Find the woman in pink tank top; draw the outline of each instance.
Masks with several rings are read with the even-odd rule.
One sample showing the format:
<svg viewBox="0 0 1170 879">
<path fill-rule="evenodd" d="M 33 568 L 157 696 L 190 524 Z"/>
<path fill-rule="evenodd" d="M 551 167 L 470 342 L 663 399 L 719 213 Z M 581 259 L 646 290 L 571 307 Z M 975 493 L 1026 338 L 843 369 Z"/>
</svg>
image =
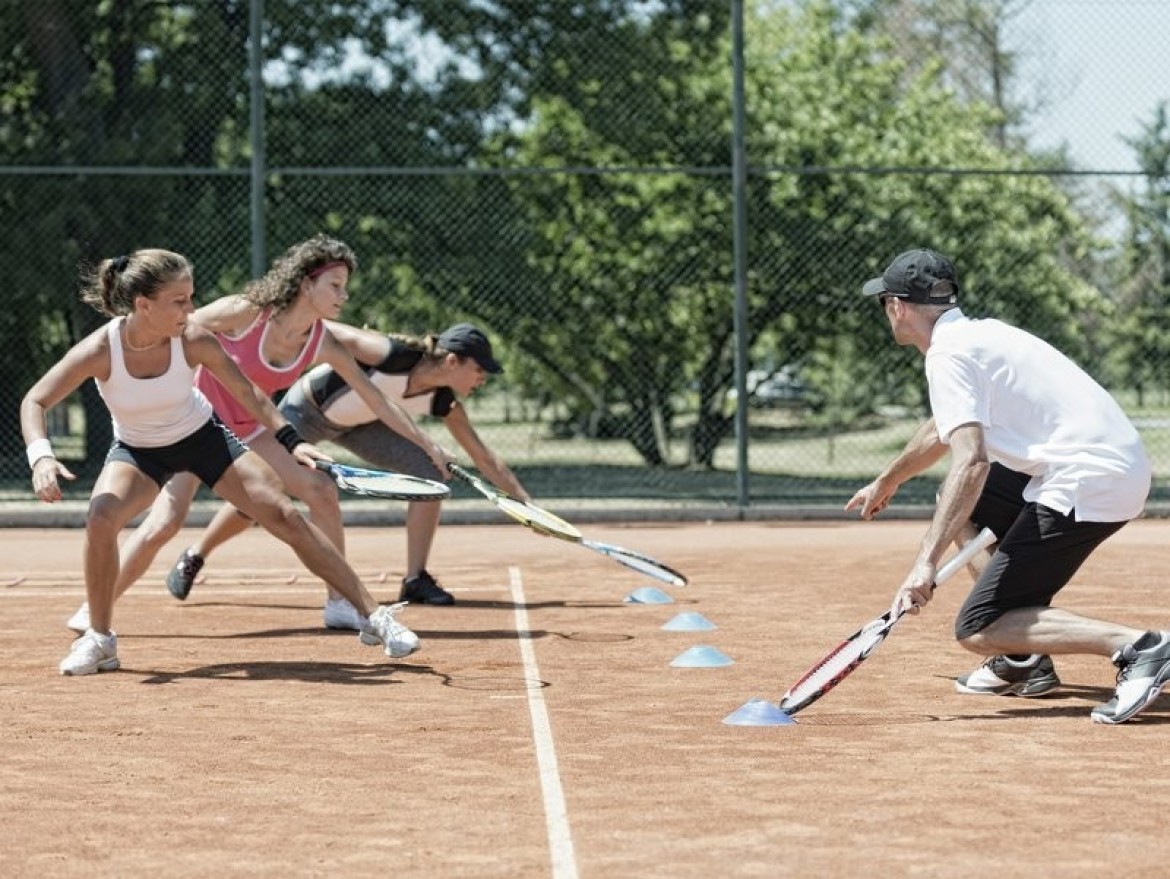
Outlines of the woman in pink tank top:
<svg viewBox="0 0 1170 879">
<path fill-rule="evenodd" d="M 262 277 L 248 285 L 243 294 L 227 295 L 197 310 L 191 320 L 214 332 L 239 369 L 268 395 L 289 388 L 310 365 L 329 364 L 366 400 L 384 424 L 421 446 L 445 474 L 450 456 L 423 432 L 407 413 L 380 393 L 350 353 L 330 332 L 323 321 L 337 319 L 348 298 L 347 283 L 357 263 L 354 253 L 346 243 L 322 234 L 291 246 Z M 305 503 L 312 521 L 344 555 L 344 533 L 337 487 L 327 475 L 298 464 L 270 431 L 239 406 L 213 375 L 201 370 L 196 382 L 221 420 L 276 471 L 289 494 Z M 121 573 L 114 590 L 117 597 L 145 573 L 157 554 L 184 524 L 200 482 L 189 474 L 178 474 L 168 482 L 143 522 L 123 543 Z M 328 585 L 325 612 L 348 623 L 340 627 L 360 630 L 365 618 Z M 81 629 L 89 610 L 83 605 L 69 622 L 69 628 Z M 184 554 L 178 566 L 200 564 Z"/>
</svg>

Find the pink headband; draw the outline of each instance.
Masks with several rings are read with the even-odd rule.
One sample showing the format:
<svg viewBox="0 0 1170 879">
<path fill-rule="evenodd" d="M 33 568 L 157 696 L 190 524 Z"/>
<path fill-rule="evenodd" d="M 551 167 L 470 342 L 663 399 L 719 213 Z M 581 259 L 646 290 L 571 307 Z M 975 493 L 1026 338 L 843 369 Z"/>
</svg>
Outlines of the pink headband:
<svg viewBox="0 0 1170 879">
<path fill-rule="evenodd" d="M 338 267 L 346 267 L 348 270 L 348 264 L 343 261 L 339 260 L 326 263 L 314 269 L 307 274 L 308 279 L 314 279 L 329 270 Z"/>
</svg>

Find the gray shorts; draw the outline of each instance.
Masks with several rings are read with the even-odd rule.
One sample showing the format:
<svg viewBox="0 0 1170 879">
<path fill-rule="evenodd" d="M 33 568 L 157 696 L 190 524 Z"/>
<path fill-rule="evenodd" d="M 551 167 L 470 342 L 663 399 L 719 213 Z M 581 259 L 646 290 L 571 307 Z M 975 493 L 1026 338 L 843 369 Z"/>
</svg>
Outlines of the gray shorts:
<svg viewBox="0 0 1170 879">
<path fill-rule="evenodd" d="M 300 380 L 289 388 L 279 406 L 281 413 L 308 443 L 329 441 L 346 449 L 370 467 L 440 481 L 446 480 L 426 452 L 415 443 L 392 430 L 380 421 L 354 426 L 339 426 L 329 421 L 314 402 L 304 394 Z"/>
<path fill-rule="evenodd" d="M 981 631 L 1010 610 L 1050 606 L 1052 599 L 1071 579 L 1086 559 L 1103 541 L 1123 527 L 1125 522 L 1077 522 L 1075 517 L 1023 499 L 1023 492 L 1030 478 L 994 463 L 971 519 L 976 528 L 990 527 L 998 537 L 997 549 L 961 607 L 955 623 L 956 638 L 962 640 Z"/>
</svg>

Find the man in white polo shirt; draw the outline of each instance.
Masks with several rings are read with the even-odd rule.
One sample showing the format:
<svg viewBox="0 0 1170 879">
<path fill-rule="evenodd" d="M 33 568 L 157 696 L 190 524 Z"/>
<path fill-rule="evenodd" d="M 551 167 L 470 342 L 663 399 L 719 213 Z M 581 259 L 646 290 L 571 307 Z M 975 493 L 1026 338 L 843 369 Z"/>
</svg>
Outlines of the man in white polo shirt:
<svg viewBox="0 0 1170 879">
<path fill-rule="evenodd" d="M 963 647 L 989 658 L 978 670 L 958 678 L 955 687 L 962 693 L 1037 696 L 1060 686 L 1050 654 L 1094 654 L 1109 657 L 1118 669 L 1115 696 L 1092 710 L 1092 720 L 1113 725 L 1130 719 L 1155 699 L 1170 676 L 1170 635 L 1087 618 L 1051 606 L 1052 600 L 1099 544 L 1141 513 L 1150 487 L 1150 466 L 1139 435 L 1110 394 L 1065 355 L 1037 337 L 995 319 L 968 319 L 958 307 L 959 281 L 951 260 L 933 250 L 919 249 L 900 254 L 882 274 L 863 285 L 863 294 L 877 299 L 898 344 L 914 346 L 923 353 L 932 414 L 884 471 L 845 505 L 868 519 L 885 508 L 901 484 L 951 453 L 950 468 L 938 495 L 936 508 L 914 563 L 893 601 L 915 613 L 930 600 L 936 569 L 948 544 L 968 539 L 985 526 L 999 538 L 989 559 L 976 566 L 979 575 L 955 622 L 956 637 Z"/>
</svg>

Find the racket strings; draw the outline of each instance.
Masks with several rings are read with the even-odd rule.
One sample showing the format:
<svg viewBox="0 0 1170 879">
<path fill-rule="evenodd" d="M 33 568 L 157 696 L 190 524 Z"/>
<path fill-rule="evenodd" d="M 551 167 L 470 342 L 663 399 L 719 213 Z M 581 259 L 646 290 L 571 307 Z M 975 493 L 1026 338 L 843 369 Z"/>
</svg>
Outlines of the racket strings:
<svg viewBox="0 0 1170 879">
<path fill-rule="evenodd" d="M 518 520 L 550 535 L 572 540 L 580 539 L 581 534 L 577 528 L 560 517 L 546 510 L 509 497 L 498 497 L 496 502 L 500 509 Z"/>
<path fill-rule="evenodd" d="M 448 493 L 438 486 L 433 486 L 426 481 L 414 479 L 408 476 L 392 474 L 347 474 L 338 478 L 339 486 L 354 493 L 375 496 L 444 497 Z"/>
</svg>

